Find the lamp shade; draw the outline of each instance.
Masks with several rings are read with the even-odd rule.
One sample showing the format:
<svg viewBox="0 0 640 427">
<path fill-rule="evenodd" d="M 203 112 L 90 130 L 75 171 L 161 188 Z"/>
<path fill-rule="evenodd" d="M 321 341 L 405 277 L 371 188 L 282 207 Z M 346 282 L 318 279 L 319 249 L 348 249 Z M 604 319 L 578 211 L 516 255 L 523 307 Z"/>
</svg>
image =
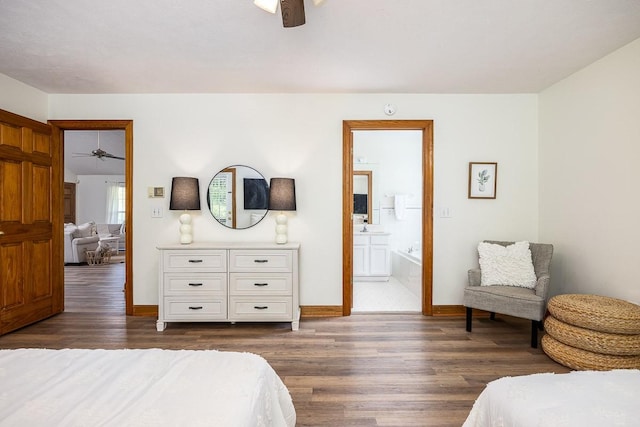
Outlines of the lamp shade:
<svg viewBox="0 0 640 427">
<path fill-rule="evenodd" d="M 169 210 L 200 210 L 200 199 L 199 182 L 197 178 L 185 177 L 174 177 L 172 183 L 170 205 Z"/>
<path fill-rule="evenodd" d="M 295 180 L 291 178 L 271 178 L 269 192 L 269 210 L 290 211 L 296 211 Z"/>
<path fill-rule="evenodd" d="M 280 0 L 254 0 L 254 4 L 264 10 L 271 13 L 275 13 L 276 12 L 279 1 Z"/>
</svg>

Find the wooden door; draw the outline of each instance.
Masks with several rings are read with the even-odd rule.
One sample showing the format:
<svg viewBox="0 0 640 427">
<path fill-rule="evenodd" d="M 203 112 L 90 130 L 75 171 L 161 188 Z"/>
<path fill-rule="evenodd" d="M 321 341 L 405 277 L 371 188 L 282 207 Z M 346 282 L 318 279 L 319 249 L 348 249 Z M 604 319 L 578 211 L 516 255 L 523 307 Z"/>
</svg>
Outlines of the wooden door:
<svg viewBox="0 0 640 427">
<path fill-rule="evenodd" d="M 0 335 L 51 316 L 63 310 L 63 292 L 61 210 L 60 148 L 54 146 L 51 136 L 51 126 L 4 111 L 0 109 Z"/>
<path fill-rule="evenodd" d="M 64 182 L 63 189 L 63 197 L 64 219 L 64 223 L 76 223 L 76 183 Z"/>
</svg>

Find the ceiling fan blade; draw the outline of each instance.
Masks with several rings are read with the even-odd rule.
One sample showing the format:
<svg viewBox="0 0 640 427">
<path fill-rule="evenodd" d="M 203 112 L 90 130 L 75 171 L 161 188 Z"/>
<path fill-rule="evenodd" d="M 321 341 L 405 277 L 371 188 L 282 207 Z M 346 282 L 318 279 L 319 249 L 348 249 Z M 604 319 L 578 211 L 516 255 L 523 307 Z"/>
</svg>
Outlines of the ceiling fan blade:
<svg viewBox="0 0 640 427">
<path fill-rule="evenodd" d="M 305 24 L 305 17 L 304 4 L 303 0 L 281 0 L 281 9 L 283 24 L 284 28 L 299 26 Z"/>
<path fill-rule="evenodd" d="M 122 160 L 126 159 L 123 157 L 116 156 L 103 150 L 99 148 L 97 149 L 92 151 L 91 154 L 96 157 L 97 157 L 102 160 L 105 160 L 103 159 L 104 157 Z"/>
</svg>

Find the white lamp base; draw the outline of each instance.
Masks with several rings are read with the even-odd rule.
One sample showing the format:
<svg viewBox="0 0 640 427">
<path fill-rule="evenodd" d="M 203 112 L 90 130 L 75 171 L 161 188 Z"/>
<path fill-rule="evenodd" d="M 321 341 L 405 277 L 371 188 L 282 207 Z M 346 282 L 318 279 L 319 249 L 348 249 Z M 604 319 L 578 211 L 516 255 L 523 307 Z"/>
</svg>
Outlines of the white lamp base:
<svg viewBox="0 0 640 427">
<path fill-rule="evenodd" d="M 181 224 L 180 229 L 180 244 L 189 244 L 193 242 L 193 238 L 191 222 L 191 215 L 186 212 L 181 215 L 179 219 Z"/>
<path fill-rule="evenodd" d="M 276 217 L 276 238 L 275 242 L 278 244 L 283 244 L 287 243 L 287 217 L 284 212 L 280 212 Z"/>
</svg>

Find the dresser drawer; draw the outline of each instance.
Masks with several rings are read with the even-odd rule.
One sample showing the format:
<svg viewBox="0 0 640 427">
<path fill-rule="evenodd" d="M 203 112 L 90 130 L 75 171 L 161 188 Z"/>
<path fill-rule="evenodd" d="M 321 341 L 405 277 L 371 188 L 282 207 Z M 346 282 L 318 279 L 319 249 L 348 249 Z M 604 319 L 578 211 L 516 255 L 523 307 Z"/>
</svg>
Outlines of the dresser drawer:
<svg viewBox="0 0 640 427">
<path fill-rule="evenodd" d="M 165 320 L 180 320 L 184 321 L 195 320 L 205 320 L 226 319 L 227 315 L 227 304 L 225 295 L 220 297 L 195 298 L 173 297 L 168 297 L 164 298 L 164 316 Z"/>
<path fill-rule="evenodd" d="M 292 291 L 292 279 L 291 274 L 273 273 L 230 273 L 229 291 L 230 295 L 291 295 Z"/>
<path fill-rule="evenodd" d="M 177 271 L 192 271 L 197 270 L 204 271 L 223 272 L 227 272 L 227 262 L 226 251 L 221 250 L 197 251 L 165 251 L 164 256 L 164 272 Z"/>
<path fill-rule="evenodd" d="M 254 272 L 258 271 L 267 272 L 292 272 L 292 255 L 291 251 L 281 250 L 276 251 L 258 250 L 230 250 L 230 266 L 229 271 L 234 272 Z"/>
<path fill-rule="evenodd" d="M 291 320 L 292 318 L 292 297 L 235 297 L 231 296 L 229 300 L 229 320 L 236 320 Z"/>
<path fill-rule="evenodd" d="M 174 294 L 189 295 L 201 293 L 213 293 L 225 295 L 227 291 L 227 277 L 226 273 L 211 273 L 186 272 L 182 273 L 164 273 L 164 294 L 169 295 Z"/>
</svg>

